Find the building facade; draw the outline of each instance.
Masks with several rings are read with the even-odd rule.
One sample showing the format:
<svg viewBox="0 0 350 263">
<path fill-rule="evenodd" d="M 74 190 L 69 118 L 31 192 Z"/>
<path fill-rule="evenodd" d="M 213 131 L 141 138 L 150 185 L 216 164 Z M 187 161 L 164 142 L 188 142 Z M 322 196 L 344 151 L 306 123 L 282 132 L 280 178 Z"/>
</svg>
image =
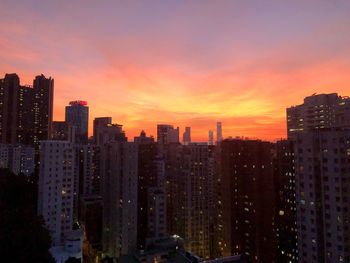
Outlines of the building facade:
<svg viewBox="0 0 350 263">
<path fill-rule="evenodd" d="M 102 236 L 103 254 L 110 257 L 119 258 L 120 256 L 129 254 L 136 249 L 137 243 L 137 204 L 138 182 L 138 157 L 137 144 L 129 142 L 111 142 L 102 147 L 103 192 L 103 223 Z"/>
<path fill-rule="evenodd" d="M 40 153 L 41 159 L 39 177 L 38 211 L 39 215 L 43 216 L 46 226 L 50 232 L 53 246 L 59 246 L 63 245 L 66 235 L 71 232 L 73 225 L 73 210 L 74 188 L 74 149 L 71 143 L 63 141 L 42 141 L 40 147 Z"/>
</svg>

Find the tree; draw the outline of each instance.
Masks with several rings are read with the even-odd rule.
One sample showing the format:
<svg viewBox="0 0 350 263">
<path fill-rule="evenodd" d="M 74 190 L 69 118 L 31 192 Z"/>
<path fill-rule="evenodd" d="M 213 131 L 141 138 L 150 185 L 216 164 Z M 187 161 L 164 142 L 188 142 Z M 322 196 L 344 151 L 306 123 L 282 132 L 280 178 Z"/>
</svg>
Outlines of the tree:
<svg viewBox="0 0 350 263">
<path fill-rule="evenodd" d="M 44 226 L 44 222 L 42 218 L 37 216 L 36 205 L 37 202 L 36 197 L 36 185 L 28 180 L 25 176 L 21 175 L 16 176 L 6 169 L 0 169 L 0 256 L 1 262 L 21 262 L 54 263 L 55 261 L 49 251 L 51 244 L 50 236 L 48 231 Z"/>
</svg>

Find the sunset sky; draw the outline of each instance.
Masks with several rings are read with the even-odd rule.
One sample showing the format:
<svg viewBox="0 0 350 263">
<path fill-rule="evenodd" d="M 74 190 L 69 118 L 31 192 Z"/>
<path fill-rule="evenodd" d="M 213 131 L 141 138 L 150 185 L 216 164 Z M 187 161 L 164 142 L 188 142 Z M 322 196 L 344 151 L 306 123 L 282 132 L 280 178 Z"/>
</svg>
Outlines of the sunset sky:
<svg viewBox="0 0 350 263">
<path fill-rule="evenodd" d="M 71 100 L 87 100 L 90 108 L 90 132 L 94 117 L 112 116 L 114 121 L 123 125 L 130 140 L 143 129 L 149 134 L 155 135 L 156 123 L 167 123 L 179 126 L 181 136 L 185 126 L 192 126 L 192 139 L 206 141 L 209 128 L 214 130 L 216 121 L 223 121 L 223 136 L 245 136 L 271 140 L 286 136 L 285 123 L 285 107 L 302 103 L 304 97 L 316 93 L 337 92 L 341 95 L 350 95 L 350 0 L 248 1 L 203 0 L 191 1 L 173 0 L 145 1 L 90 0 L 28 1 L 0 0 L 0 74 L 16 72 L 21 77 L 21 84 L 31 84 L 34 76 L 42 73 L 55 79 L 55 95 L 54 120 L 64 120 L 64 107 Z"/>
</svg>

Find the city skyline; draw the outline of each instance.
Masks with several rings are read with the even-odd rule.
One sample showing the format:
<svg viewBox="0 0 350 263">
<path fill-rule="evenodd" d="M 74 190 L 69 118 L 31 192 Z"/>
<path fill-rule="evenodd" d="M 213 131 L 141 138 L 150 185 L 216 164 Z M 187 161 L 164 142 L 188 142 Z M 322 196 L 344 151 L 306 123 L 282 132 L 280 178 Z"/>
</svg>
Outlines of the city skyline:
<svg viewBox="0 0 350 263">
<path fill-rule="evenodd" d="M 85 6 L 80 2 L 40 3 L 36 1 L 29 1 L 19 4 L 12 1 L 4 1 L 0 14 L 0 26 L 2 33 L 0 37 L 0 74 L 17 73 L 21 79 L 21 85 L 31 83 L 34 76 L 41 74 L 55 79 L 55 95 L 54 120 L 64 120 L 64 108 L 71 100 L 87 100 L 91 111 L 89 122 L 89 135 L 92 135 L 93 118 L 108 116 L 123 126 L 129 139 L 139 135 L 142 129 L 156 138 L 156 124 L 163 123 L 179 126 L 182 134 L 185 126 L 191 126 L 192 141 L 208 141 L 208 131 L 214 129 L 217 121 L 223 122 L 223 136 L 244 136 L 270 140 L 286 138 L 285 108 L 303 103 L 301 99 L 314 93 L 328 93 L 349 94 L 348 83 L 350 79 L 348 73 L 350 52 L 349 17 L 350 4 L 345 1 L 311 1 L 307 3 L 280 3 L 270 0 L 268 4 L 255 1 L 249 3 L 224 1 L 219 4 L 202 1 L 201 5 L 179 1 L 162 2 L 158 1 L 118 3 L 107 2 L 97 3 L 90 1 Z"/>
</svg>

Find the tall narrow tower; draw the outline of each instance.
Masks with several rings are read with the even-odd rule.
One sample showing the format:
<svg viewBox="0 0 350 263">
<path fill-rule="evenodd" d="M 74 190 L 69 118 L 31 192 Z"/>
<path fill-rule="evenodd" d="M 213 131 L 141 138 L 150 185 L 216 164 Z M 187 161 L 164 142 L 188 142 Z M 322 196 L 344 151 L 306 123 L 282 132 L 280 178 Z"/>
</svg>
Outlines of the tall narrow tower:
<svg viewBox="0 0 350 263">
<path fill-rule="evenodd" d="M 217 131 L 216 129 L 217 135 L 216 133 L 217 137 L 217 142 L 221 142 L 222 140 L 222 124 L 221 122 L 217 122 L 217 128 L 216 126 Z"/>
<path fill-rule="evenodd" d="M 209 145 L 214 145 L 214 132 L 211 130 L 209 130 L 208 137 L 209 137 L 208 140 Z"/>
<path fill-rule="evenodd" d="M 191 144 L 191 127 L 187 127 L 186 126 L 185 131 L 183 134 L 183 144 L 188 145 L 190 142 Z"/>
</svg>

